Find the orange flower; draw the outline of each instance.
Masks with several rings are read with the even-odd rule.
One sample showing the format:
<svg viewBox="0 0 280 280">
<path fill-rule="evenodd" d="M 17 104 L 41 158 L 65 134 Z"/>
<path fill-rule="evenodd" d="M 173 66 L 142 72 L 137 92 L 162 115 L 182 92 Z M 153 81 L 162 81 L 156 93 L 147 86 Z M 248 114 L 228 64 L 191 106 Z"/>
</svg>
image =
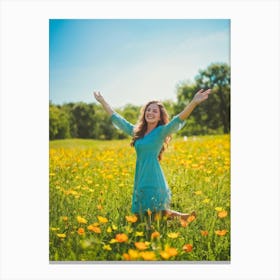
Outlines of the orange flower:
<svg viewBox="0 0 280 280">
<path fill-rule="evenodd" d="M 224 236 L 227 232 L 227 230 L 216 230 L 215 233 L 219 236 Z"/>
<path fill-rule="evenodd" d="M 210 233 L 209 232 L 205 230 L 206 231 L 202 230 L 201 229 L 201 234 L 202 236 L 206 236 Z"/>
<path fill-rule="evenodd" d="M 154 252 L 152 251 L 148 251 L 144 252 L 141 252 L 140 254 L 143 259 L 147 261 L 151 261 L 156 260 L 156 256 Z"/>
<path fill-rule="evenodd" d="M 182 227 L 187 227 L 189 224 L 186 220 L 182 219 L 180 220 L 181 224 Z"/>
<path fill-rule="evenodd" d="M 149 208 L 147 211 L 148 216 L 151 216 L 152 214 L 152 212 Z"/>
<path fill-rule="evenodd" d="M 136 215 L 132 215 L 134 216 L 126 216 L 126 219 L 128 222 L 135 223 L 137 220 L 138 219 Z"/>
<path fill-rule="evenodd" d="M 160 237 L 160 233 L 156 231 L 151 234 L 151 239 L 154 239 Z"/>
<path fill-rule="evenodd" d="M 166 248 L 165 251 L 166 252 L 172 257 L 172 256 L 176 256 L 178 253 L 178 252 L 176 248 L 169 247 L 171 248 Z"/>
<path fill-rule="evenodd" d="M 168 247 L 166 247 L 165 250 L 160 252 L 161 257 L 166 260 L 170 258 L 171 257 L 175 256 L 179 253 L 178 252 L 176 248 Z"/>
<path fill-rule="evenodd" d="M 183 250 L 186 252 L 191 252 L 193 250 L 193 246 L 190 244 L 186 244 L 183 246 Z"/>
<path fill-rule="evenodd" d="M 130 254 L 124 253 L 123 255 L 123 259 L 127 261 L 130 261 L 131 259 L 129 255 Z"/>
<path fill-rule="evenodd" d="M 89 230 L 96 233 L 101 233 L 101 229 L 99 227 L 92 225 L 90 225 L 87 227 L 88 229 Z"/>
<path fill-rule="evenodd" d="M 189 223 L 195 220 L 197 218 L 193 215 L 191 215 L 187 218 L 187 222 L 189 222 Z"/>
<path fill-rule="evenodd" d="M 126 234 L 122 233 L 121 234 L 117 234 L 115 238 L 117 241 L 117 242 L 121 243 L 129 241 L 128 240 L 128 236 Z"/>
<path fill-rule="evenodd" d="M 79 235 L 83 235 L 85 232 L 86 231 L 82 228 L 79 228 L 77 231 L 77 232 Z"/>
<path fill-rule="evenodd" d="M 145 250 L 149 247 L 143 242 L 135 242 L 134 244 L 137 249 L 141 250 Z"/>
<path fill-rule="evenodd" d="M 218 213 L 218 217 L 221 218 L 225 218 L 227 215 L 228 214 L 227 211 L 223 210 L 225 211 L 221 211 Z"/>
</svg>

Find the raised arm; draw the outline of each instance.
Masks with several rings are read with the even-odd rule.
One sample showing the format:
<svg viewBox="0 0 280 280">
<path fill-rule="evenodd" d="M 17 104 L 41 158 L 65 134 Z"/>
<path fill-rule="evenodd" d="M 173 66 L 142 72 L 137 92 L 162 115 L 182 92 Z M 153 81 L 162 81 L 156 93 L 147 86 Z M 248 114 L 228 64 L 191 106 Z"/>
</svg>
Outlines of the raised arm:
<svg viewBox="0 0 280 280">
<path fill-rule="evenodd" d="M 209 94 L 211 93 L 211 89 L 206 90 L 200 89 L 195 95 L 192 100 L 179 115 L 179 117 L 182 121 L 183 120 L 187 119 L 192 112 L 195 108 L 198 105 L 207 99 Z"/>
<path fill-rule="evenodd" d="M 110 105 L 108 104 L 100 93 L 101 92 L 94 92 L 94 95 L 97 101 L 102 105 L 104 109 L 109 115 L 112 122 L 115 127 L 121 130 L 125 133 L 131 136 L 133 136 L 133 134 L 134 126 L 129 122 L 112 109 Z"/>
<path fill-rule="evenodd" d="M 99 93 L 101 92 L 95 92 L 93 93 L 96 100 L 101 104 L 104 109 L 109 115 L 110 117 L 114 112 L 114 111 L 109 104 L 105 101 L 104 97 Z"/>
</svg>

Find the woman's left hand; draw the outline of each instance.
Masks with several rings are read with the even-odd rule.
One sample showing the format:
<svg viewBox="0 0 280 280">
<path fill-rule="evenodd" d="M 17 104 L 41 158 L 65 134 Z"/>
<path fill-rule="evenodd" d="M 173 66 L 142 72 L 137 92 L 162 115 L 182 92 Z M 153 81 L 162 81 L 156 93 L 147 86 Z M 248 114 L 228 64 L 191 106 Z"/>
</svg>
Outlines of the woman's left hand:
<svg viewBox="0 0 280 280">
<path fill-rule="evenodd" d="M 204 90 L 202 89 L 198 91 L 195 95 L 193 99 L 193 102 L 197 105 L 201 103 L 207 99 L 209 94 L 211 93 L 211 89 Z"/>
</svg>

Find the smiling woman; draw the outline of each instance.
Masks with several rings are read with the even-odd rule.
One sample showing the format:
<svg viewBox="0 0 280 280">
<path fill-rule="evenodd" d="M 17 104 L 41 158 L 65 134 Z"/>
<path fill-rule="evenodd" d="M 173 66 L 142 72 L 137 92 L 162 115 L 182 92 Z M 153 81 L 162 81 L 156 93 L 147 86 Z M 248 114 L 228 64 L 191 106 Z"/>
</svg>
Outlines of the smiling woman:
<svg viewBox="0 0 280 280">
<path fill-rule="evenodd" d="M 109 114 L 114 125 L 132 137 L 131 145 L 135 147 L 137 156 L 132 203 L 132 212 L 141 217 L 145 215 L 151 216 L 152 213 L 164 215 L 170 218 L 178 217 L 183 221 L 187 221 L 188 217 L 197 215 L 194 211 L 190 214 L 178 212 L 170 209 L 171 196 L 171 192 L 168 185 L 159 162 L 165 149 L 164 145 L 169 142 L 171 134 L 181 129 L 185 123 L 184 120 L 189 116 L 196 106 L 207 99 L 211 91 L 210 89 L 205 91 L 201 90 L 197 92 L 193 99 L 180 114 L 176 116 L 169 122 L 168 115 L 163 105 L 157 101 L 151 101 L 142 108 L 138 123 L 134 126 L 114 111 L 99 92 L 94 92 L 95 99 L 100 103 L 108 114 Z"/>
<path fill-rule="evenodd" d="M 150 101 L 142 108 L 138 123 L 136 126 L 135 125 L 133 138 L 130 145 L 134 146 L 136 140 L 142 138 L 148 134 L 155 128 L 160 125 L 164 125 L 168 123 L 169 119 L 168 114 L 162 103 L 158 101 Z M 165 144 L 167 145 L 170 140 L 171 140 L 171 136 L 167 136 L 164 140 L 164 144 L 163 144 L 158 156 L 158 159 L 161 160 L 163 151 L 165 150 Z"/>
</svg>

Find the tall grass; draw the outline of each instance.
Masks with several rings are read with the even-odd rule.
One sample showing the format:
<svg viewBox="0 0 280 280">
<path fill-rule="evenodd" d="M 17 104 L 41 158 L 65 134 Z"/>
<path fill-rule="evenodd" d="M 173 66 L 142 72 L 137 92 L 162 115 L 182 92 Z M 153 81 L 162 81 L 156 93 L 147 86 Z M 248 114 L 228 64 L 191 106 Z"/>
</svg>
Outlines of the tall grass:
<svg viewBox="0 0 280 280">
<path fill-rule="evenodd" d="M 186 223 L 179 220 L 167 220 L 149 213 L 141 220 L 130 213 L 136 155 L 128 140 L 110 141 L 76 140 L 50 141 L 50 162 L 49 217 L 50 230 L 49 237 L 49 260 L 54 261 L 101 261 L 112 260 L 117 261 L 142 260 L 211 261 L 223 261 L 230 260 L 230 140 L 229 135 L 215 136 L 191 137 L 185 142 L 182 137 L 173 139 L 163 157 L 161 164 L 172 193 L 172 209 L 184 212 L 196 211 L 198 217 L 191 216 Z M 150 219 L 152 224 L 148 227 Z"/>
</svg>

